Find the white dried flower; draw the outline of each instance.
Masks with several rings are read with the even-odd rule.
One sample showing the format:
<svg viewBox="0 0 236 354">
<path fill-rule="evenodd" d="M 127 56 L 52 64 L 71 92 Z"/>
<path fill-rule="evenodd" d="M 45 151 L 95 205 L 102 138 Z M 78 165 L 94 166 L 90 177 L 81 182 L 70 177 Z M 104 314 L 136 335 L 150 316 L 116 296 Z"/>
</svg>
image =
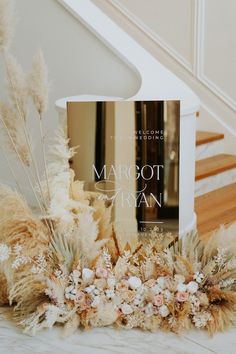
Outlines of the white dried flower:
<svg viewBox="0 0 236 354">
<path fill-rule="evenodd" d="M 187 286 L 185 284 L 181 283 L 180 282 L 177 286 L 177 291 L 181 292 L 185 292 L 187 290 Z"/>
<path fill-rule="evenodd" d="M 83 268 L 82 273 L 82 280 L 87 283 L 92 282 L 94 278 L 94 271 L 90 270 L 92 269 L 87 268 Z"/>
<path fill-rule="evenodd" d="M 66 299 L 71 300 L 75 300 L 76 298 L 77 291 L 76 290 L 74 286 L 72 285 L 68 286 L 65 290 L 65 295 Z"/>
<path fill-rule="evenodd" d="M 14 269 L 18 269 L 20 266 L 25 265 L 29 263 L 31 263 L 32 259 L 28 256 L 17 256 L 17 257 L 14 261 L 11 266 L 13 270 Z"/>
<path fill-rule="evenodd" d="M 100 292 L 99 289 L 95 288 L 93 291 L 93 295 L 99 295 Z"/>
<path fill-rule="evenodd" d="M 204 278 L 204 275 L 202 273 L 198 272 L 197 271 L 194 275 L 194 279 L 197 283 L 201 283 Z"/>
<path fill-rule="evenodd" d="M 159 307 L 159 313 L 163 318 L 168 316 L 170 312 L 169 309 L 166 305 L 163 305 Z"/>
<path fill-rule="evenodd" d="M 107 280 L 107 284 L 109 288 L 114 288 L 116 284 L 116 281 L 114 277 L 109 277 Z"/>
<path fill-rule="evenodd" d="M 155 296 L 156 295 L 161 293 L 163 289 L 157 284 L 155 285 L 151 288 L 151 289 Z"/>
<path fill-rule="evenodd" d="M 165 277 L 161 277 L 157 278 L 157 284 L 163 289 L 164 289 L 166 284 L 166 280 Z"/>
<path fill-rule="evenodd" d="M 91 285 L 89 286 L 84 289 L 86 293 L 90 294 L 93 293 L 93 292 L 95 289 L 96 288 L 95 285 Z"/>
<path fill-rule="evenodd" d="M 5 261 L 9 259 L 10 255 L 11 252 L 9 247 L 5 244 L 1 243 L 0 246 L 0 262 L 1 262 Z"/>
<path fill-rule="evenodd" d="M 184 276 L 180 274 L 176 274 L 174 277 L 175 281 L 178 283 L 184 283 L 185 281 L 185 277 Z"/>
<path fill-rule="evenodd" d="M 221 288 L 226 288 L 232 286 L 235 282 L 236 284 L 236 279 L 234 278 L 227 278 L 229 279 L 221 280 L 220 280 L 219 284 Z"/>
<path fill-rule="evenodd" d="M 142 303 L 144 299 L 143 295 L 139 294 L 137 294 L 133 302 L 134 304 L 134 305 L 138 306 Z"/>
<path fill-rule="evenodd" d="M 147 317 L 149 317 L 153 315 L 154 313 L 154 308 L 152 303 L 148 303 L 145 308 L 145 313 Z"/>
<path fill-rule="evenodd" d="M 166 290 L 165 289 L 163 293 L 164 299 L 168 302 L 170 302 L 173 298 L 173 294 L 167 289 Z"/>
<path fill-rule="evenodd" d="M 189 298 L 189 300 L 191 304 L 191 309 L 194 314 L 195 312 L 195 311 L 199 310 L 199 307 L 201 303 L 198 297 L 194 295 L 190 295 Z"/>
<path fill-rule="evenodd" d="M 188 292 L 190 292 L 192 294 L 196 293 L 198 290 L 198 283 L 193 281 L 192 281 L 187 284 L 187 288 Z"/>
<path fill-rule="evenodd" d="M 133 309 L 132 308 L 129 304 L 125 303 L 123 305 L 122 303 L 121 309 L 122 313 L 126 315 L 128 315 L 132 313 L 133 313 Z"/>
<path fill-rule="evenodd" d="M 206 311 L 199 313 L 193 316 L 193 321 L 196 327 L 199 328 L 205 327 L 209 321 L 211 321 L 213 319 L 210 313 L 206 312 Z"/>
<path fill-rule="evenodd" d="M 106 291 L 105 289 L 105 294 L 108 299 L 110 299 L 114 298 L 115 294 L 114 290 L 108 289 Z"/>
<path fill-rule="evenodd" d="M 54 271 L 54 275 L 55 275 L 57 279 L 64 280 L 66 279 L 66 276 L 61 269 L 57 269 Z"/>
<path fill-rule="evenodd" d="M 135 290 L 141 287 L 142 283 L 141 279 L 135 276 L 133 276 L 129 278 L 128 281 L 129 287 L 133 290 Z"/>
<path fill-rule="evenodd" d="M 81 272 L 77 269 L 75 269 L 71 274 L 71 280 L 76 284 L 78 284 L 79 280 L 80 280 Z"/>
<path fill-rule="evenodd" d="M 217 250 L 217 254 L 214 258 L 215 263 L 220 267 L 224 266 L 226 259 L 226 249 L 222 248 L 218 248 Z"/>
<path fill-rule="evenodd" d="M 22 245 L 21 245 L 17 243 L 17 244 L 14 245 L 13 250 L 14 254 L 16 255 L 20 255 L 20 253 L 21 253 L 23 248 Z"/>
<path fill-rule="evenodd" d="M 31 269 L 31 272 L 34 274 L 38 274 L 43 273 L 46 269 L 47 264 L 46 261 L 45 256 L 41 254 L 42 255 L 39 255 L 36 259 L 35 263 Z"/>
<path fill-rule="evenodd" d="M 93 300 L 91 304 L 91 307 L 96 308 L 100 303 L 100 296 L 94 296 Z"/>
</svg>

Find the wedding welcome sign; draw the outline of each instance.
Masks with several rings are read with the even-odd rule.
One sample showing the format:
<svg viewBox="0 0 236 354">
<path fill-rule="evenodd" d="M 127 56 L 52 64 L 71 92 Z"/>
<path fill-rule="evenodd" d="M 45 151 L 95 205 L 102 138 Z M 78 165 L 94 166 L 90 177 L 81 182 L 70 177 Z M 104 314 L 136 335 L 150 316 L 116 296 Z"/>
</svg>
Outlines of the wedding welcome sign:
<svg viewBox="0 0 236 354">
<path fill-rule="evenodd" d="M 145 236 L 154 228 L 164 232 L 169 231 L 178 234 L 179 200 L 179 144 L 180 122 L 180 101 L 117 101 L 113 102 L 69 102 L 67 107 L 68 117 L 68 136 L 72 147 L 78 146 L 77 151 L 71 162 L 71 166 L 74 170 L 77 178 L 85 183 L 85 190 L 97 193 L 113 207 L 113 220 L 115 227 L 123 233 L 137 233 L 137 229 L 140 235 Z"/>
</svg>

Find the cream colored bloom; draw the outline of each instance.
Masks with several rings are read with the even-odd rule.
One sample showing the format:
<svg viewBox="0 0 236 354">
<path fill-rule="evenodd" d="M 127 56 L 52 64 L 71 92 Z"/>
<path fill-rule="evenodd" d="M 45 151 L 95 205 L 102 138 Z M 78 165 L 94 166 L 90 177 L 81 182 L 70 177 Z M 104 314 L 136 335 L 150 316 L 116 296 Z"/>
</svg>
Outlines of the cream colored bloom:
<svg viewBox="0 0 236 354">
<path fill-rule="evenodd" d="M 166 305 L 162 305 L 159 309 L 159 313 L 161 316 L 162 317 L 166 317 L 168 316 L 170 312 L 167 306 Z"/>
<path fill-rule="evenodd" d="M 121 310 L 123 314 L 128 315 L 133 313 L 133 309 L 132 308 L 129 304 L 125 303 L 123 305 L 122 303 Z"/>
<path fill-rule="evenodd" d="M 192 281 L 188 283 L 187 286 L 187 290 L 192 294 L 196 293 L 198 291 L 198 287 L 199 287 L 197 282 Z"/>
<path fill-rule="evenodd" d="M 142 283 L 141 279 L 135 276 L 133 276 L 129 278 L 128 281 L 129 287 L 133 290 L 135 290 L 141 287 Z"/>
</svg>

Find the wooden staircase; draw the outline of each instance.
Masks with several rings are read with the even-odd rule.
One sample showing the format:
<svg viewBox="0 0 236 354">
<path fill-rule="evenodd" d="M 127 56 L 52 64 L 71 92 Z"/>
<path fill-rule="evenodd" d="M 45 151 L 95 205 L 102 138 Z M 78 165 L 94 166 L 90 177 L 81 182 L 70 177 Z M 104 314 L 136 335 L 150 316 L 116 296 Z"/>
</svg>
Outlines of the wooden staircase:
<svg viewBox="0 0 236 354">
<path fill-rule="evenodd" d="M 206 238 L 221 225 L 227 225 L 235 221 L 236 221 L 236 155 L 225 154 L 223 150 L 224 135 L 219 133 L 207 132 L 198 131 L 196 137 L 196 175 L 195 179 L 196 183 L 196 188 L 195 209 L 197 216 L 197 225 L 199 233 L 202 238 Z"/>
</svg>

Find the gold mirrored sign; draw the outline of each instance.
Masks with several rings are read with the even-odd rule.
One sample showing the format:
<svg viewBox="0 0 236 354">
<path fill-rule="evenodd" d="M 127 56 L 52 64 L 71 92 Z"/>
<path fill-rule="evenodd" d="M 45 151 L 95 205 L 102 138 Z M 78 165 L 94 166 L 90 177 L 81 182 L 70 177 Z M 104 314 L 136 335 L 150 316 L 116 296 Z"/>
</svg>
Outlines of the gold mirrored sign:
<svg viewBox="0 0 236 354">
<path fill-rule="evenodd" d="M 77 154 L 72 158 L 71 165 L 78 179 L 85 182 L 85 189 L 95 193 L 101 198 L 106 198 L 108 203 L 113 203 L 113 221 L 116 227 L 123 232 L 138 232 L 144 234 L 154 227 L 164 232 L 169 231 L 179 234 L 179 152 L 180 120 L 180 101 L 117 101 L 115 102 L 70 102 L 67 107 L 68 119 L 68 134 L 71 146 L 78 146 Z"/>
</svg>

